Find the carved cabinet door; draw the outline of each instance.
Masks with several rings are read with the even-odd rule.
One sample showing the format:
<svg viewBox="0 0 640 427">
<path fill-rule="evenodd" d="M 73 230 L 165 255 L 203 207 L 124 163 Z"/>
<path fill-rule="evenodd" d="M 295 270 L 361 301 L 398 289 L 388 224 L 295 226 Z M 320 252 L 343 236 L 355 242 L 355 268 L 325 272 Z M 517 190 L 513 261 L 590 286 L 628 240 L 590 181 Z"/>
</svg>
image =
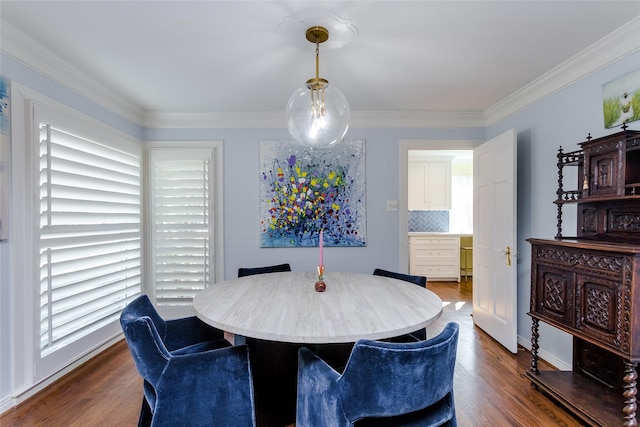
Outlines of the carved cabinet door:
<svg viewBox="0 0 640 427">
<path fill-rule="evenodd" d="M 583 194 L 583 198 L 603 196 L 620 196 L 624 194 L 623 181 L 622 173 L 624 168 L 621 163 L 620 148 L 624 143 L 624 141 L 615 139 L 611 141 L 605 141 L 597 145 L 590 147 L 585 147 L 585 171 L 588 175 L 587 179 L 588 185 Z"/>
<path fill-rule="evenodd" d="M 576 326 L 581 332 L 613 349 L 629 353 L 629 334 L 624 332 L 622 314 L 624 310 L 624 300 L 621 280 L 598 277 L 591 274 L 577 274 L 576 300 L 577 300 Z"/>
<path fill-rule="evenodd" d="M 535 289 L 532 289 L 532 302 L 531 309 L 533 312 L 543 316 L 549 321 L 557 322 L 568 327 L 574 327 L 575 323 L 574 319 L 575 315 L 574 305 L 575 273 L 569 270 L 541 263 L 538 263 L 535 267 Z"/>
</svg>

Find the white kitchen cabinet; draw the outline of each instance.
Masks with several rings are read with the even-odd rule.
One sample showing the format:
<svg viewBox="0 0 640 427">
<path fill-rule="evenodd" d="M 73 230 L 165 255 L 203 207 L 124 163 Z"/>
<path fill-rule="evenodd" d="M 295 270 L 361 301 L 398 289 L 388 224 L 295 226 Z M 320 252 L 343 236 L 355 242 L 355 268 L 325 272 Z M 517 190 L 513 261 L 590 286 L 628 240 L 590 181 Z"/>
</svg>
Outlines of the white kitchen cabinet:
<svg viewBox="0 0 640 427">
<path fill-rule="evenodd" d="M 410 250 L 410 274 L 426 276 L 428 280 L 451 280 L 460 281 L 460 235 L 440 235 L 422 236 L 409 236 Z"/>
<path fill-rule="evenodd" d="M 436 161 L 409 161 L 408 166 L 409 175 L 408 178 L 408 210 L 451 210 L 451 160 L 438 160 Z"/>
</svg>

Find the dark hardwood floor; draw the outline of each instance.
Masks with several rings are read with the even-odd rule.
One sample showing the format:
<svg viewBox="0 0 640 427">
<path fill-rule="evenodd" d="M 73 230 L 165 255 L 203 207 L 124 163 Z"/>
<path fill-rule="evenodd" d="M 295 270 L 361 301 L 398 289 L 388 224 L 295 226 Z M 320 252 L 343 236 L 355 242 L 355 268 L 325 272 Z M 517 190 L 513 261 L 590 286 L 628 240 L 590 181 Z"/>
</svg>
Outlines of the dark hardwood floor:
<svg viewBox="0 0 640 427">
<path fill-rule="evenodd" d="M 520 347 L 516 356 L 505 349 L 482 330 L 474 326 L 472 315 L 472 278 L 466 283 L 463 278 L 460 283 L 450 282 L 428 283 L 427 287 L 437 293 L 446 305 L 440 319 L 428 328 L 428 336 L 433 336 L 441 331 L 447 322 L 454 321 L 460 324 L 460 331 L 457 354 L 454 387 L 458 425 L 462 427 L 481 426 L 501 427 L 506 426 L 582 426 L 579 421 L 552 400 L 534 389 L 524 373 L 531 363 L 530 352 Z M 554 369 L 549 365 L 543 362 L 539 369 Z"/>
<path fill-rule="evenodd" d="M 523 374 L 530 362 L 530 354 L 521 348 L 516 356 L 507 351 L 481 330 L 474 327 L 471 314 L 471 280 L 465 284 L 464 280 L 459 284 L 454 282 L 428 283 L 428 288 L 437 293 L 446 304 L 442 317 L 428 328 L 429 336 L 436 335 L 448 321 L 457 321 L 461 326 L 459 339 L 455 380 L 455 395 L 458 423 L 460 427 L 495 426 L 581 426 L 578 421 L 547 397 L 533 388 Z M 88 362 L 24 403 L 0 416 L 0 427 L 17 426 L 78 427 L 97 426 L 136 426 L 142 397 L 142 381 L 138 375 L 125 343 L 122 341 Z M 549 368 L 543 362 L 540 367 Z"/>
</svg>

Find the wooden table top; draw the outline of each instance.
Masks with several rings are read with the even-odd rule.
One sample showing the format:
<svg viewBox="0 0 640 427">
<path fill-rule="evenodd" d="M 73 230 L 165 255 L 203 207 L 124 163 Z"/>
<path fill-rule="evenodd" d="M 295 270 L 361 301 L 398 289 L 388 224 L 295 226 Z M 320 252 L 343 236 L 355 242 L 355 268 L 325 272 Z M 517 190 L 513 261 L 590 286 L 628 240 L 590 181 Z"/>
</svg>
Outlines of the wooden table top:
<svg viewBox="0 0 640 427">
<path fill-rule="evenodd" d="M 316 273 L 311 272 L 286 272 L 248 276 L 215 284 L 197 294 L 192 302 L 198 317 L 211 326 L 239 335 L 273 341 L 296 343 L 341 343 L 354 342 L 361 338 L 374 339 L 389 338 L 418 330 L 438 319 L 442 312 L 442 302 L 436 294 L 424 288 L 411 283 L 385 277 L 353 273 L 326 272 L 324 278 L 327 287 L 325 292 L 315 292 Z"/>
</svg>

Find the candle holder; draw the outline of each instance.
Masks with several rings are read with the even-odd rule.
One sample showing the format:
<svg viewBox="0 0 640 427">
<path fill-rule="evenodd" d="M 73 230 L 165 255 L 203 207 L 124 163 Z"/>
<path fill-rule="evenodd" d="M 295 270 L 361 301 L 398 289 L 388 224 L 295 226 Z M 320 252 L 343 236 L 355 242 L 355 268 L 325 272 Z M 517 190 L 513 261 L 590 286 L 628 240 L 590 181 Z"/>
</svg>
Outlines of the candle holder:
<svg viewBox="0 0 640 427">
<path fill-rule="evenodd" d="M 321 266 L 317 266 L 317 271 L 318 279 L 315 283 L 315 290 L 318 292 L 324 292 L 326 289 L 326 284 L 324 281 L 324 265 L 319 265 Z"/>
</svg>

